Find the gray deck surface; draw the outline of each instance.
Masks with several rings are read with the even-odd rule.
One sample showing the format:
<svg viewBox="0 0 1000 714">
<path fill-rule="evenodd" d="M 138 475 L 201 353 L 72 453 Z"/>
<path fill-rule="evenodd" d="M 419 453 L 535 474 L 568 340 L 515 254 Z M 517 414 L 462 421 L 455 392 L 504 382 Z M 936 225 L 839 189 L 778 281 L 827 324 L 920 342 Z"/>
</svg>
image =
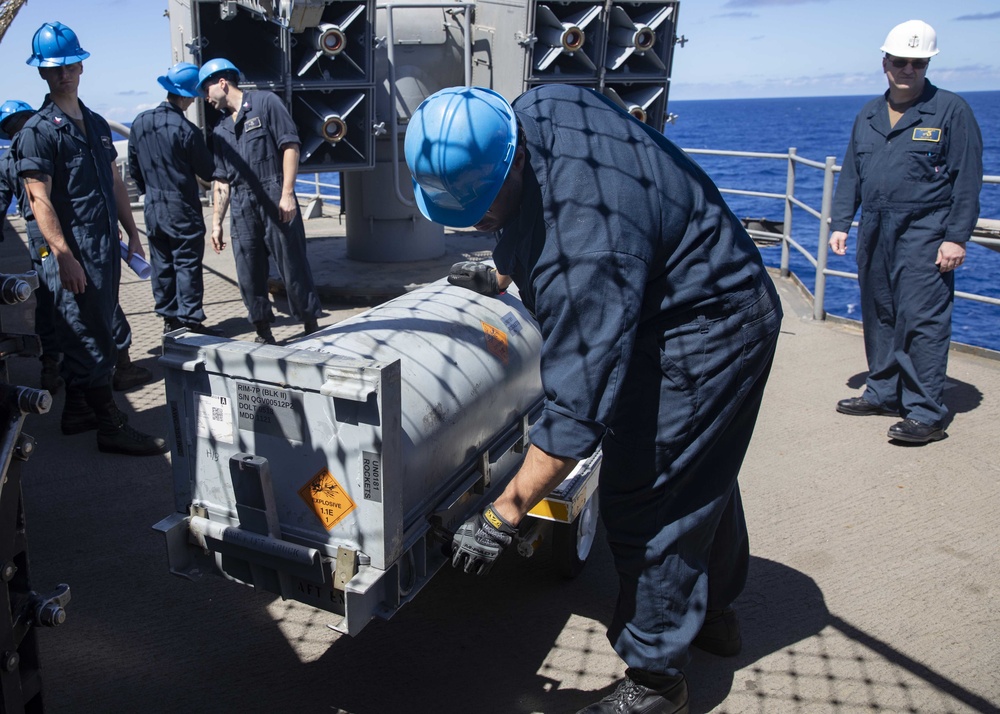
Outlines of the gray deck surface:
<svg viewBox="0 0 1000 714">
<path fill-rule="evenodd" d="M 59 432 L 62 392 L 49 415 L 28 417 L 24 430 L 38 440 L 38 451 L 24 467 L 24 495 L 34 588 L 43 591 L 65 581 L 73 590 L 65 625 L 40 632 L 44 700 L 48 712 L 349 712 L 353 714 L 575 712 L 608 691 L 625 669 L 604 636 L 616 595 L 616 579 L 603 535 L 582 574 L 573 582 L 554 574 L 545 551 L 526 561 L 511 553 L 483 580 L 444 570 L 390 621 L 374 621 L 354 640 L 326 628 L 327 614 L 210 576 L 196 584 L 168 575 L 163 541 L 150 527 L 173 510 L 169 457 L 132 458 L 98 453 L 92 433 L 65 438 Z M 865 365 L 861 333 L 856 327 L 813 322 L 806 302 L 790 280 L 776 280 L 787 311 L 773 372 L 741 480 L 752 548 L 750 582 L 737 604 L 745 640 L 742 655 L 727 660 L 696 652 L 687 671 L 693 712 L 923 712 L 1000 712 L 1000 361 L 953 352 L 946 400 L 954 413 L 947 440 L 924 447 L 892 446 L 885 436 L 891 417 L 842 417 L 832 407 L 863 384 Z M 416 264 L 378 265 L 346 261 L 344 230 L 338 217 L 307 221 L 312 262 L 328 311 L 321 324 L 334 322 L 367 306 L 359 298 L 441 278 L 462 254 L 490 250 L 491 240 L 449 233 L 445 257 Z M 125 272 L 120 298 L 134 331 L 133 359 L 155 371 L 155 382 L 118 398 L 138 428 L 164 435 L 167 421 L 158 355 L 162 323 L 154 314 L 149 284 Z M 229 338 L 253 337 L 238 293 L 231 253 L 206 257 L 206 312 Z M 0 247 L 4 272 L 29 268 L 23 244 L 11 230 Z M 9 363 L 13 381 L 37 387 L 38 361 L 18 358 Z M 293 339 L 300 330 L 278 301 L 277 339 Z M 32 319 L 26 308 L 5 308 L 4 328 Z"/>
</svg>

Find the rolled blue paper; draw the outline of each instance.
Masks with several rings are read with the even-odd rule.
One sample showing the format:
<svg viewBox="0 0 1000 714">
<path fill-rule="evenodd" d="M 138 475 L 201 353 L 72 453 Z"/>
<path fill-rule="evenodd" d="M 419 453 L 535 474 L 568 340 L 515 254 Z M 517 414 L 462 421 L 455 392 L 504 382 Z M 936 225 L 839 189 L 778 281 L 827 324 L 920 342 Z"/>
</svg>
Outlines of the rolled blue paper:
<svg viewBox="0 0 1000 714">
<path fill-rule="evenodd" d="M 151 272 L 150 264 L 140 255 L 136 253 L 132 257 L 131 261 L 128 261 L 128 265 L 140 279 L 146 280 L 150 278 Z M 122 259 L 127 261 L 129 250 L 128 245 L 122 241 L 120 241 Z"/>
</svg>

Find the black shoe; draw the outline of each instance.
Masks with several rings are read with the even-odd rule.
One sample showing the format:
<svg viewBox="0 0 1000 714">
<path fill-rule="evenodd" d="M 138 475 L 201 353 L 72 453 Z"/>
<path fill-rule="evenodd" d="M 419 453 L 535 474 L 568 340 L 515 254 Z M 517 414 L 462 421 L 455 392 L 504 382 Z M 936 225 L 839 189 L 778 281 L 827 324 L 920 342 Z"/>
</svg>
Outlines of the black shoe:
<svg viewBox="0 0 1000 714">
<path fill-rule="evenodd" d="M 257 335 L 253 341 L 258 344 L 266 344 L 277 345 L 276 341 L 272 333 L 269 322 L 265 320 L 262 320 L 254 323 Z"/>
<path fill-rule="evenodd" d="M 114 402 L 111 390 L 106 386 L 88 389 L 85 393 L 87 402 L 97 416 L 98 423 L 97 434 L 97 444 L 100 451 L 135 456 L 149 456 L 163 454 L 168 450 L 164 439 L 152 436 L 139 431 L 129 425 L 127 416 L 119 410 Z"/>
<path fill-rule="evenodd" d="M 108 453 L 115 453 L 133 456 L 148 456 L 164 454 L 167 450 L 165 439 L 152 436 L 141 432 L 128 425 L 127 419 L 122 418 L 117 421 L 118 426 L 113 429 L 102 424 L 99 428 L 97 434 L 97 443 L 100 451 Z"/>
<path fill-rule="evenodd" d="M 65 384 L 60 374 L 60 362 L 59 358 L 43 354 L 41 358 L 40 386 L 54 395 L 58 393 L 59 389 Z"/>
<path fill-rule="evenodd" d="M 308 319 L 304 321 L 304 330 L 303 334 L 308 335 L 313 333 L 317 331 L 319 327 L 317 320 L 313 318 L 314 319 Z"/>
<path fill-rule="evenodd" d="M 657 675 L 629 669 L 626 673 L 626 677 L 611 695 L 581 710 L 576 714 L 688 714 L 688 692 L 684 676 Z M 639 683 L 634 678 L 643 679 L 643 675 L 657 680 L 655 689 Z"/>
<path fill-rule="evenodd" d="M 206 326 L 201 323 L 192 322 L 190 323 L 180 323 L 180 326 L 188 330 L 193 333 L 217 337 L 222 337 L 222 331 L 216 328 Z"/>
<path fill-rule="evenodd" d="M 164 334 L 180 329 L 183 325 L 179 319 L 172 317 L 164 317 Z"/>
<path fill-rule="evenodd" d="M 152 379 L 152 374 L 150 370 L 144 368 L 129 362 L 126 367 L 117 367 L 113 376 L 112 384 L 114 391 L 124 391 L 149 383 Z"/>
<path fill-rule="evenodd" d="M 922 423 L 913 419 L 908 418 L 891 426 L 888 431 L 888 438 L 909 443 L 926 443 L 944 439 L 947 435 L 941 427 Z"/>
<path fill-rule="evenodd" d="M 885 415 L 894 416 L 898 416 L 898 410 L 889 409 L 880 405 L 873 404 L 862 397 L 855 397 L 842 400 L 837 403 L 836 410 L 841 413 L 854 416 Z"/>
<path fill-rule="evenodd" d="M 116 366 L 112 381 L 112 387 L 114 391 L 125 391 L 152 381 L 152 373 L 148 370 L 133 363 L 130 358 L 128 348 L 118 351 Z"/>
<path fill-rule="evenodd" d="M 78 388 L 69 387 L 66 391 L 66 396 L 61 418 L 61 430 L 64 435 L 73 435 L 98 429 L 98 417 L 87 401 L 84 392 Z"/>
<path fill-rule="evenodd" d="M 741 650 L 742 642 L 739 622 L 735 612 L 730 606 L 720 610 L 709 609 L 706 613 L 705 621 L 698 634 L 692 642 L 693 646 L 711 654 L 723 657 L 729 657 L 736 656 Z"/>
</svg>

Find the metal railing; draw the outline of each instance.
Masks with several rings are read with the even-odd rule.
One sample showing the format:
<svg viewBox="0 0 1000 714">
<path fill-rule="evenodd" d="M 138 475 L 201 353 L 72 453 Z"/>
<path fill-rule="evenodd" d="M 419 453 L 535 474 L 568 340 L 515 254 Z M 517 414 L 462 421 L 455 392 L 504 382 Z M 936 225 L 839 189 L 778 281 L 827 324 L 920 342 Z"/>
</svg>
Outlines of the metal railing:
<svg viewBox="0 0 1000 714">
<path fill-rule="evenodd" d="M 335 184 L 327 183 L 321 181 L 321 173 L 307 174 L 299 174 L 296 180 L 296 193 L 299 199 L 309 199 L 320 198 L 326 200 L 332 199 L 339 205 L 341 205 L 341 189 L 339 183 Z M 303 190 L 304 185 L 310 187 L 311 191 Z"/>
<path fill-rule="evenodd" d="M 787 161 L 786 189 L 784 194 L 778 193 L 720 187 L 720 193 L 778 200 L 784 201 L 784 219 L 781 234 L 753 230 L 749 231 L 753 237 L 780 240 L 781 246 L 780 272 L 784 277 L 790 274 L 790 249 L 795 248 L 815 269 L 813 301 L 813 318 L 821 321 L 826 318 L 825 303 L 826 278 L 830 276 L 857 280 L 858 274 L 826 268 L 829 248 L 830 218 L 834 186 L 834 175 L 843 168 L 835 163 L 835 157 L 828 156 L 823 163 L 798 156 L 796 148 L 790 148 L 787 153 L 776 153 L 697 149 L 682 149 L 688 154 Z M 823 174 L 822 202 L 818 210 L 796 197 L 796 170 L 799 165 L 809 168 L 821 170 Z M 792 237 L 793 208 L 799 208 L 818 220 L 818 235 L 816 256 Z M 956 290 L 955 297 L 1000 306 L 1000 299 L 984 295 Z M 969 241 L 1000 250 L 1000 238 L 983 236 L 974 234 Z M 986 174 L 983 178 L 984 184 L 1000 184 L 1000 176 Z M 854 222 L 852 228 L 859 224 Z"/>
</svg>

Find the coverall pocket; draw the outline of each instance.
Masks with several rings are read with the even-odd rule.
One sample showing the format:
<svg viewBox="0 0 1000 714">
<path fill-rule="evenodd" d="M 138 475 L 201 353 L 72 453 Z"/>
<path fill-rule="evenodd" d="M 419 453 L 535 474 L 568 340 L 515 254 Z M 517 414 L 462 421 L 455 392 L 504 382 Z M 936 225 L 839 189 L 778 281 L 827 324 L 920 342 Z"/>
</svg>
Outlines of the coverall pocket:
<svg viewBox="0 0 1000 714">
<path fill-rule="evenodd" d="M 272 162 L 273 154 L 273 149 L 272 142 L 268 134 L 260 129 L 246 133 L 245 138 L 245 147 L 246 157 L 248 162 L 252 168 L 257 169 L 264 165 L 268 165 Z"/>
<path fill-rule="evenodd" d="M 868 177 L 868 171 L 874 147 L 873 143 L 858 143 L 855 148 L 858 175 L 862 180 Z"/>
<path fill-rule="evenodd" d="M 616 441 L 625 449 L 642 451 L 648 454 L 657 449 L 665 449 L 673 453 L 683 441 L 689 429 L 697 401 L 696 375 L 692 374 L 704 352 L 704 337 L 696 328 L 685 327 L 676 328 L 661 336 L 651 333 L 640 335 L 636 342 L 625 383 L 616 402 L 614 415 L 609 425 Z"/>
<path fill-rule="evenodd" d="M 757 380 L 766 364 L 773 347 L 775 337 L 780 329 L 782 314 L 769 297 L 765 304 L 760 306 L 770 305 L 770 309 L 767 313 L 743 325 L 741 329 L 744 345 L 738 380 L 738 390 L 736 398 L 740 399 L 746 395 L 752 385 Z"/>
<path fill-rule="evenodd" d="M 932 145 L 908 150 L 907 167 L 907 180 L 918 182 L 931 182 L 946 179 L 946 172 L 941 155 L 940 147 Z"/>
<path fill-rule="evenodd" d="M 659 451 L 672 455 L 677 453 L 687 441 L 699 403 L 698 381 L 705 368 L 704 357 L 706 346 L 706 335 L 701 330 L 688 328 L 667 335 L 660 348 L 660 382 L 658 391 L 659 405 L 655 442 Z"/>
</svg>

